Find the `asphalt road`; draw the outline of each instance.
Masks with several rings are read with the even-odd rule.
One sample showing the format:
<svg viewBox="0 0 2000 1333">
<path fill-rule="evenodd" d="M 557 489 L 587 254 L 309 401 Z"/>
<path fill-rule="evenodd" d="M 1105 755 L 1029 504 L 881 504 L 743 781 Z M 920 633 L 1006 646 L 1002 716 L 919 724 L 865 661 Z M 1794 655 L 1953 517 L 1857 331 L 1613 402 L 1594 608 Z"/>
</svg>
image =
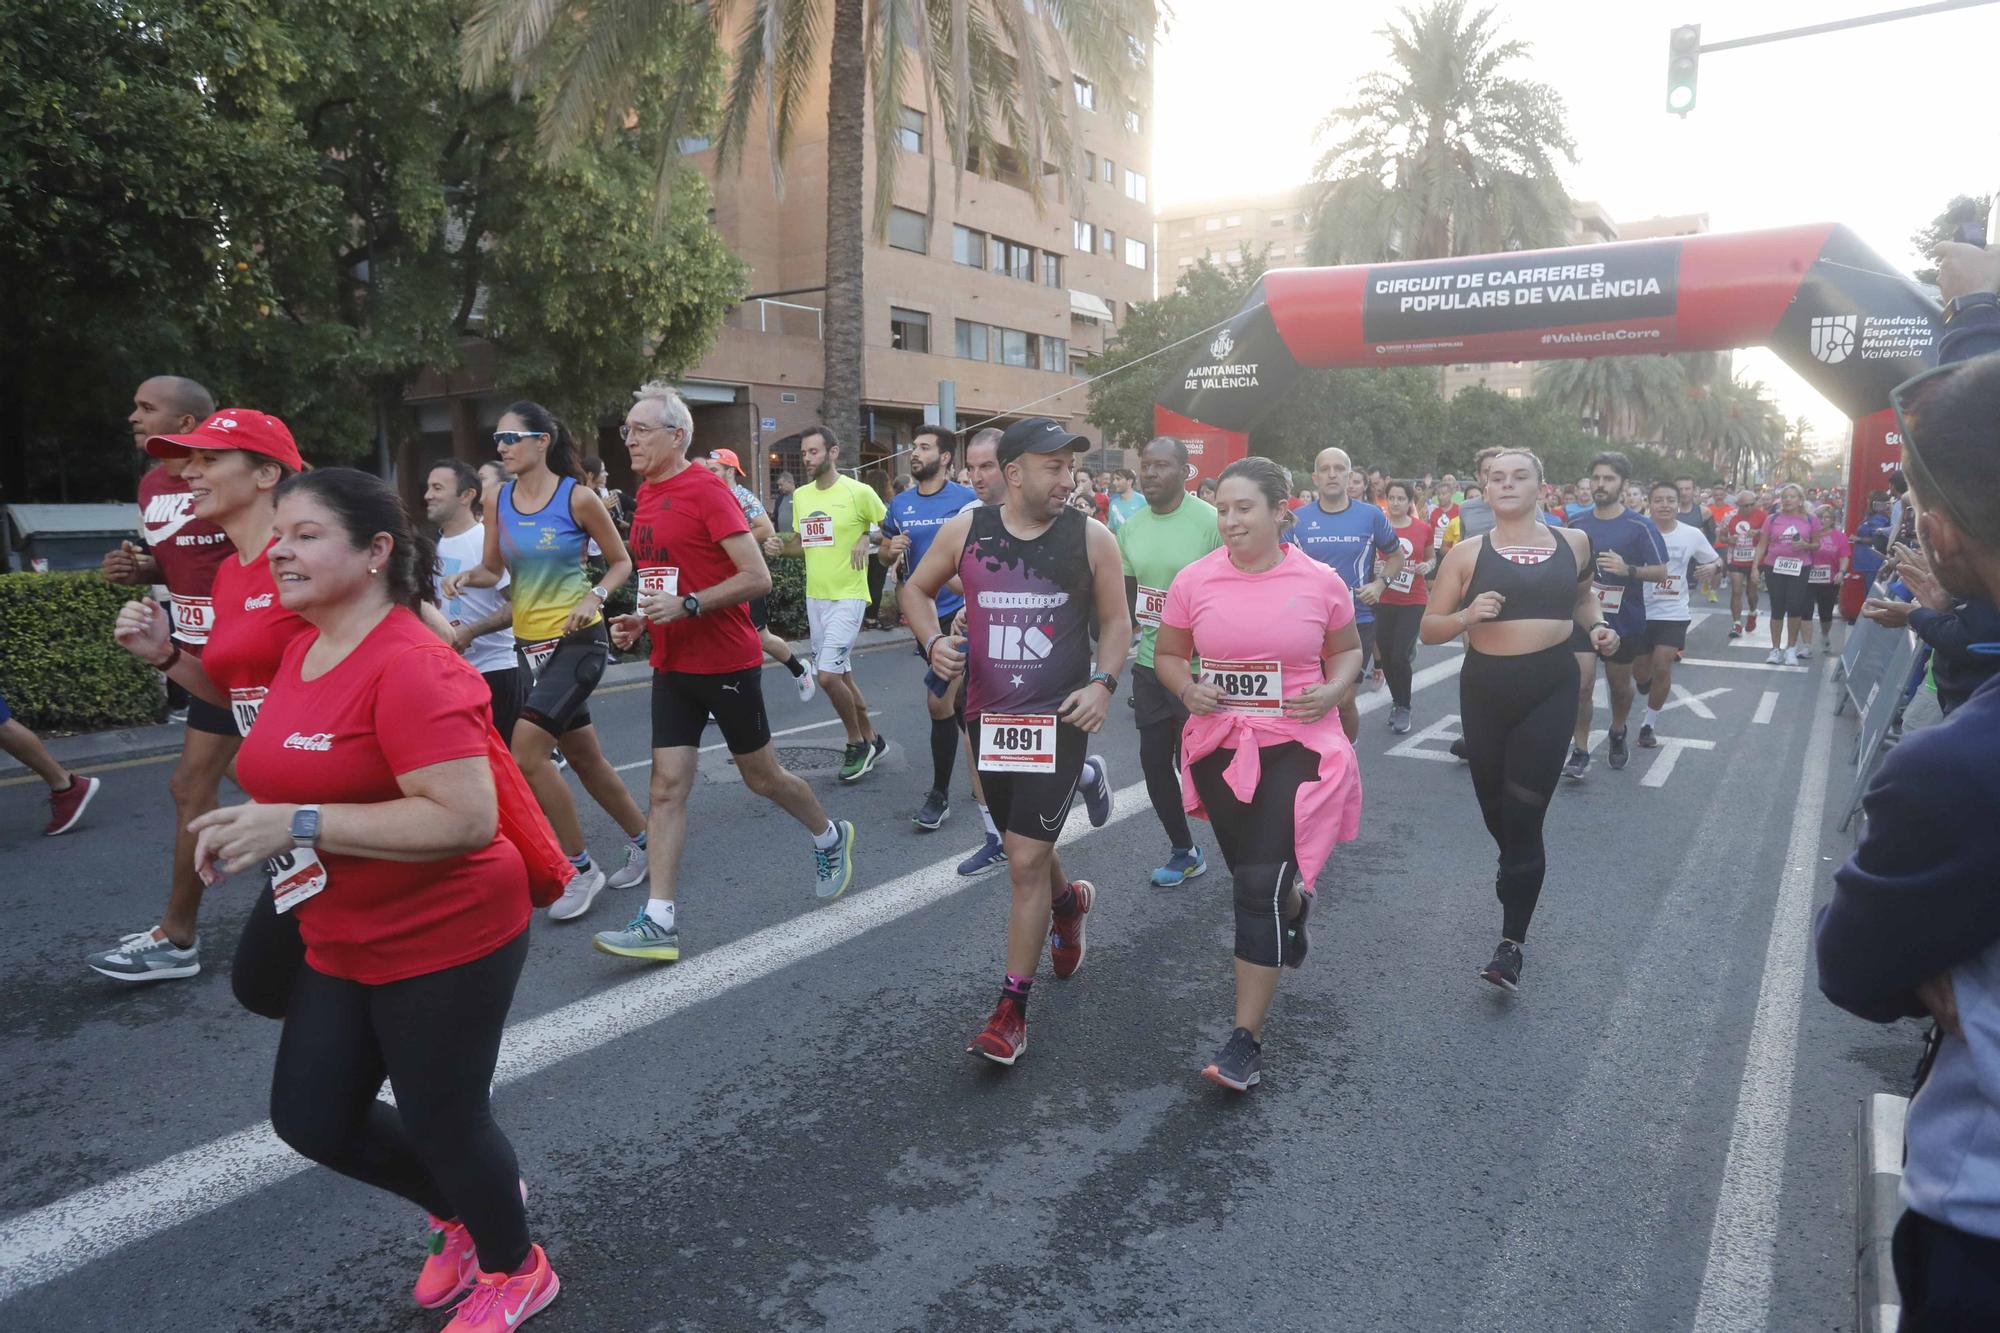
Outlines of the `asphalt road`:
<svg viewBox="0 0 2000 1333">
<path fill-rule="evenodd" d="M 1855 723 L 1833 717 L 1825 669 L 1772 672 L 1710 617 L 1697 625 L 1662 734 L 1684 742 L 1564 785 L 1550 816 L 1550 872 L 1517 997 L 1502 997 L 1473 978 L 1499 934 L 1491 849 L 1450 742 L 1458 654 L 1422 649 L 1414 735 L 1391 736 L 1383 694 L 1363 696 L 1364 831 L 1323 871 L 1309 965 L 1285 976 L 1267 1033 L 1265 1084 L 1235 1097 L 1196 1077 L 1231 1025 L 1230 905 L 1224 867 L 1173 892 L 1145 884 L 1165 845 L 1138 783 L 1136 737 L 1122 701 L 1102 742 L 1121 804 L 1105 830 L 1072 816 L 1065 864 L 1101 887 L 1083 971 L 1036 987 L 1030 1053 L 1008 1072 L 962 1053 L 996 994 L 1007 892 L 1003 876 L 963 882 L 951 868 L 979 839 L 961 769 L 954 815 L 938 834 L 912 830 L 928 756 L 917 659 L 901 650 L 863 655 L 859 674 L 892 753 L 858 786 L 812 776 L 831 810 L 861 829 L 855 889 L 828 907 L 812 900 L 808 846 L 794 825 L 741 790 L 721 748 L 704 757 L 682 885 L 683 964 L 654 971 L 593 952 L 587 935 L 631 914 L 640 891 L 608 892 L 580 923 L 536 922 L 496 1094 L 532 1191 L 530 1221 L 565 1283 L 537 1330 L 1847 1329 L 1853 1323 L 1851 1169 L 1856 1098 L 1903 1087 L 1918 1046 L 1914 1027 L 1876 1029 L 1833 1011 L 1813 987 L 1805 931 L 1852 839 L 1837 832 Z M 202 977 L 129 991 L 84 969 L 83 954 L 156 919 L 171 814 L 164 763 L 120 767 L 78 835 L 42 840 L 39 785 L 0 784 L 0 971 L 6 1099 L 0 1154 L 0 1328 L 433 1330 L 445 1321 L 408 1303 L 423 1223 L 411 1207 L 293 1159 L 262 1125 L 277 1027 L 236 1009 L 224 974 L 253 885 L 246 876 L 210 893 Z M 647 696 L 624 686 L 592 703 L 608 750 L 643 800 Z M 765 680 L 780 744 L 817 763 L 840 735 L 823 700 L 801 705 L 775 669 Z M 594 846 L 612 853 L 616 830 L 585 801 Z"/>
</svg>

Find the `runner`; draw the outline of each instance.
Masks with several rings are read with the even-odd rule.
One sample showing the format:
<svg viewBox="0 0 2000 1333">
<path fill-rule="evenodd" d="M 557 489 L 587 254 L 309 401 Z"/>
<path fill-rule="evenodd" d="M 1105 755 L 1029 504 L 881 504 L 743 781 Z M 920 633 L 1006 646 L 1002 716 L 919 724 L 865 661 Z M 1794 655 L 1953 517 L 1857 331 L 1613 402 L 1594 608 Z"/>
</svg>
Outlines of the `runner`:
<svg viewBox="0 0 2000 1333">
<path fill-rule="evenodd" d="M 1594 590 L 1605 619 L 1619 638 L 1613 652 L 1602 654 L 1610 697 L 1611 717 L 1607 743 L 1609 766 L 1616 771 L 1625 768 L 1629 757 L 1627 723 L 1635 692 L 1632 663 L 1645 648 L 1645 585 L 1668 577 L 1667 553 L 1658 529 L 1645 517 L 1632 511 L 1622 500 L 1629 492 L 1630 463 L 1624 454 L 1606 450 L 1592 459 L 1592 509 L 1571 519 L 1570 526 L 1589 537 L 1593 553 Z M 1595 674 L 1599 654 L 1579 628 L 1571 643 L 1579 667 L 1579 695 L 1576 708 L 1574 742 L 1563 774 L 1580 781 L 1590 766 Z"/>
<path fill-rule="evenodd" d="M 1383 510 L 1353 496 L 1353 485 L 1366 479 L 1352 471 L 1348 455 L 1339 448 L 1327 448 L 1316 456 L 1313 478 L 1318 489 L 1318 500 L 1294 513 L 1295 522 L 1285 538 L 1335 571 L 1353 592 L 1355 623 L 1363 651 L 1362 675 L 1367 673 L 1375 651 L 1374 606 L 1387 586 L 1401 574 L 1405 556 L 1400 542 Z M 1359 729 L 1359 711 L 1351 697 L 1340 703 L 1341 721 L 1351 742 Z M 1376 565 L 1377 552 L 1386 557 Z"/>
<path fill-rule="evenodd" d="M 1498 516 L 1492 534 L 1456 547 L 1440 565 L 1422 627 L 1423 642 L 1441 645 L 1464 633 L 1468 647 L 1460 678 L 1462 727 L 1481 815 L 1500 852 L 1495 891 L 1503 908 L 1502 939 L 1479 977 L 1508 993 L 1518 988 L 1526 934 L 1546 876 L 1543 822 L 1563 769 L 1564 738 L 1576 710 L 1578 668 L 1568 640 L 1579 630 L 1599 655 L 1615 654 L 1619 637 L 1600 609 L 1591 579 L 1591 541 L 1573 528 L 1552 528 L 1535 510 L 1542 465 L 1530 451 L 1506 451 L 1488 464 L 1486 493 Z M 1615 483 L 1604 492 L 1614 500 L 1623 488 Z"/>
<path fill-rule="evenodd" d="M 143 982 L 194 976 L 200 971 L 197 915 L 203 889 L 193 862 L 194 837 L 186 825 L 216 804 L 220 782 L 235 756 L 240 737 L 228 708 L 190 695 L 180 755 L 168 784 L 176 815 L 168 899 L 162 916 L 153 928 L 122 937 L 117 945 L 91 954 L 86 961 L 95 970 L 120 981 Z M 217 525 L 194 516 L 195 498 L 183 477 L 184 457 L 157 460 L 141 479 L 137 492 L 144 549 L 129 542 L 104 556 L 99 572 L 111 582 L 141 589 L 164 583 L 172 613 L 172 641 L 198 659 L 213 623 L 212 585 L 218 568 L 232 553 L 228 535 Z M 135 447 L 144 452 L 151 437 L 192 432 L 215 412 L 211 396 L 201 384 L 178 376 L 155 376 L 138 385 L 128 419 Z"/>
<path fill-rule="evenodd" d="M 955 433 L 942 426 L 924 426 L 914 434 L 908 457 L 913 486 L 895 497 L 881 526 L 885 536 L 880 557 L 884 564 L 900 567 L 899 583 L 924 556 L 942 526 L 979 498 L 972 490 L 949 480 L 950 469 L 958 451 Z M 962 683 L 944 682 L 931 673 L 923 697 L 930 720 L 930 750 L 933 768 L 931 787 L 912 823 L 921 831 L 937 831 L 949 814 L 951 777 L 963 732 L 956 718 Z M 937 597 L 936 615 L 941 624 L 949 624 L 965 603 L 959 593 L 948 586 Z M 928 687 L 932 680 L 945 687 L 942 692 Z"/>
<path fill-rule="evenodd" d="M 1807 569 L 1818 543 L 1819 529 L 1806 504 L 1803 487 L 1790 482 L 1779 489 L 1777 509 L 1768 515 L 1759 534 L 1755 557 L 1769 589 L 1771 650 L 1766 659 L 1767 664 L 1799 665 L 1798 647 L 1805 636 L 1807 619 L 1812 613 L 1812 601 Z"/>
<path fill-rule="evenodd" d="M 1166 596 L 1158 634 L 1158 684 L 1188 708 L 1183 769 L 1187 779 L 1186 810 L 1210 820 L 1231 872 L 1235 910 L 1235 1027 L 1202 1076 L 1239 1092 L 1260 1082 L 1263 1031 L 1282 968 L 1304 965 L 1315 879 L 1334 845 L 1356 837 L 1363 801 L 1354 748 L 1337 723 L 1338 703 L 1353 691 L 1363 656 L 1350 591 L 1337 574 L 1284 541 L 1288 474 L 1269 459 L 1251 457 L 1231 463 L 1221 475 L 1219 523 L 1225 547 L 1203 556 L 1178 574 Z"/>
<path fill-rule="evenodd" d="M 271 1129 L 297 1152 L 330 1169 L 406 1199 L 429 1214 L 434 1244 L 411 1294 L 422 1307 L 460 1303 L 447 1329 L 499 1333 L 548 1305 L 561 1285 L 528 1230 L 515 1151 L 491 1115 L 489 1092 L 508 1011 L 528 948 L 529 882 L 522 853 L 500 828 L 487 689 L 472 666 L 439 644 L 415 612 L 429 596 L 431 552 L 387 482 L 349 468 L 327 468 L 289 479 L 282 488 L 265 578 L 275 577 L 283 612 L 308 623 L 286 646 L 237 767 L 248 801 L 198 818 L 197 862 L 212 879 L 279 858 L 285 919 L 302 938 L 305 956 L 290 997 L 272 1077 Z M 386 1079 L 394 1085 L 394 1108 L 376 1099 Z"/>
<path fill-rule="evenodd" d="M 1814 514 L 1820 534 L 1816 544 L 1808 577 L 1808 584 L 1820 625 L 1820 650 L 1823 655 L 1831 652 L 1831 635 L 1841 588 L 1854 558 L 1854 547 L 1847 535 L 1840 529 L 1837 512 L 1831 503 L 1820 505 Z M 1810 634 L 1798 648 L 1798 658 L 1805 659 L 1811 657 Z"/>
<path fill-rule="evenodd" d="M 1069 881 L 1054 847 L 1079 788 L 1094 827 L 1109 821 L 1112 794 L 1101 760 L 1086 754 L 1087 736 L 1104 725 L 1131 642 L 1116 543 L 1107 528 L 1068 507 L 1073 455 L 1089 443 L 1046 417 L 1030 417 L 1007 427 L 995 451 L 1008 485 L 1004 504 L 973 509 L 946 524 L 905 586 L 901 607 L 932 668 L 948 679 L 965 672 L 968 726 L 979 736 L 978 756 L 993 814 L 1005 841 L 1012 892 L 1002 998 L 967 1050 L 1011 1066 L 1026 1048 L 1026 1006 L 1045 938 L 1057 978 L 1073 976 L 1086 955 L 1085 919 L 1097 895 L 1090 881 Z M 956 571 L 967 603 L 967 634 L 945 635 L 937 622 L 933 600 Z M 1099 627 L 1099 658 L 1093 671 L 1089 632 L 1093 610 Z"/>
<path fill-rule="evenodd" d="M 239 738 L 249 735 L 282 656 L 306 624 L 280 603 L 267 552 L 273 541 L 274 490 L 304 466 L 288 428 L 277 418 L 247 408 L 223 408 L 189 432 L 148 437 L 145 448 L 153 458 L 183 460 L 181 478 L 190 488 L 196 518 L 216 525 L 227 535 L 231 556 L 215 570 L 207 640 L 198 656 L 171 638 L 168 615 L 151 599 L 130 601 L 120 609 L 113 635 L 123 647 L 180 683 L 192 697 L 228 711 Z M 238 940 L 231 979 L 233 992 L 244 1008 L 267 1017 L 283 1017 L 304 955 L 294 918 L 276 912 L 268 885 L 253 903 Z M 199 971 L 198 938 L 181 950 L 157 930 L 128 937 L 119 948 L 91 958 L 95 970 L 123 981 L 147 980 L 155 970 L 185 977 Z M 198 887 L 186 908 L 193 920 L 202 895 Z M 196 847 L 188 853 L 202 886 Z"/>
<path fill-rule="evenodd" d="M 801 458 L 812 483 L 793 492 L 792 529 L 776 533 L 763 544 L 766 555 L 803 555 L 808 616 L 817 681 L 844 726 L 847 744 L 839 780 L 852 783 L 867 775 L 886 748 L 886 741 L 876 733 L 864 696 L 852 675 L 851 654 L 870 602 L 866 564 L 872 535 L 887 512 L 882 499 L 871 487 L 838 471 L 841 444 L 829 427 L 811 427 L 800 439 Z"/>
<path fill-rule="evenodd" d="M 1385 487 L 1389 522 L 1404 553 L 1400 570 L 1387 584 L 1375 610 L 1378 627 L 1378 648 L 1391 697 L 1390 730 L 1397 735 L 1411 731 L 1412 678 L 1415 647 L 1424 608 L 1428 599 L 1427 576 L 1435 570 L 1430 527 L 1415 511 L 1417 492 L 1414 482 L 1391 479 Z"/>
<path fill-rule="evenodd" d="M 1165 688 L 1156 675 L 1155 654 L 1160 618 L 1176 575 L 1222 544 L 1215 508 L 1185 490 L 1188 451 L 1176 437 L 1160 435 L 1141 450 L 1140 469 L 1145 506 L 1126 521 L 1117 534 L 1128 601 L 1141 634 L 1131 675 L 1135 722 L 1139 732 L 1140 760 L 1150 802 L 1168 839 L 1170 854 L 1165 864 L 1151 872 L 1150 881 L 1155 887 L 1175 887 L 1206 872 L 1207 864 L 1191 833 L 1180 778 L 1180 747 L 1188 712 L 1175 693 Z"/>
<path fill-rule="evenodd" d="M 852 879 L 853 824 L 832 822 L 805 781 L 782 767 L 774 751 L 762 693 L 762 652 L 746 603 L 769 590 L 770 575 L 738 500 L 713 473 L 685 458 L 694 431 L 691 413 L 679 395 L 663 384 L 648 384 L 628 412 L 624 433 L 635 476 L 643 479 L 632 510 L 631 551 L 639 569 L 639 613 L 619 617 L 612 627 L 615 642 L 626 649 L 644 632 L 651 636 L 652 767 L 648 819 L 651 842 L 649 898 L 624 928 L 597 933 L 593 946 L 604 953 L 653 961 L 676 961 L 681 954 L 677 918 L 678 868 L 688 835 L 688 801 L 696 778 L 702 734 L 713 718 L 746 788 L 792 815 L 813 839 L 816 897 L 830 900 L 845 891 Z"/>
<path fill-rule="evenodd" d="M 35 733 L 13 717 L 4 694 L 0 694 L 0 748 L 42 780 L 49 789 L 50 817 L 45 827 L 45 836 L 59 836 L 74 828 L 101 787 L 101 779 L 75 774 L 55 760 Z"/>
<path fill-rule="evenodd" d="M 1114 490 L 1109 500 L 1109 518 L 1108 525 L 1115 534 L 1130 517 L 1147 507 L 1148 501 L 1138 486 L 1139 476 L 1133 469 L 1121 467 L 1112 474 Z"/>
<path fill-rule="evenodd" d="M 1711 586 L 1721 567 L 1719 555 L 1698 527 L 1680 520 L 1681 493 L 1675 483 L 1655 482 L 1650 493 L 1651 516 L 1666 549 L 1667 576 L 1645 586 L 1643 595 L 1645 615 L 1644 641 L 1634 662 L 1634 684 L 1647 699 L 1637 743 L 1643 748 L 1657 748 L 1655 728 L 1670 695 L 1672 670 L 1685 643 L 1691 617 L 1689 598 L 1690 577 L 1698 570 L 1703 587 Z"/>
<path fill-rule="evenodd" d="M 759 498 L 742 483 L 743 473 L 737 454 L 731 449 L 719 448 L 708 452 L 697 459 L 729 487 L 743 514 L 753 539 L 761 547 L 777 530 Z M 748 614 L 759 635 L 762 652 L 784 667 L 792 677 L 801 702 L 809 702 L 818 690 L 810 661 L 801 661 L 785 639 L 771 632 L 768 626 L 767 595 L 759 595 L 748 603 Z"/>
<path fill-rule="evenodd" d="M 1719 530 L 1725 534 L 1725 557 L 1730 579 L 1732 628 L 1727 636 L 1733 640 L 1757 629 L 1758 571 L 1757 553 L 1766 516 L 1757 506 L 1754 492 L 1744 488 L 1737 496 L 1735 506 L 1719 522 Z"/>
<path fill-rule="evenodd" d="M 584 788 L 629 838 L 622 866 L 608 878 L 609 888 L 631 888 L 647 879 L 646 820 L 603 752 L 586 706 L 609 661 L 610 643 L 601 608 L 612 592 L 632 576 L 631 560 L 603 501 L 580 481 L 575 449 L 567 427 L 538 402 L 515 402 L 501 416 L 493 439 L 510 480 L 499 490 L 481 564 L 445 578 L 441 595 L 454 599 L 466 588 L 495 588 L 503 575 L 510 577 L 517 662 L 527 689 L 511 736 L 512 752 L 577 873 L 547 912 L 552 920 L 571 920 L 584 914 L 607 884 L 606 874 L 590 857 L 573 796 L 553 761 L 557 745 Z M 606 574 L 594 585 L 586 575 L 584 550 L 591 540 L 605 551 Z"/>
<path fill-rule="evenodd" d="M 948 682 L 954 702 L 954 717 L 962 735 L 968 765 L 967 775 L 981 818 L 985 841 L 957 866 L 957 873 L 966 877 L 978 877 L 1006 866 L 1007 860 L 1003 839 L 989 807 L 977 762 L 977 737 L 967 725 L 964 708 L 964 676 Z M 966 509 L 1002 504 L 1006 495 L 1005 476 L 997 461 L 997 447 L 1003 431 L 989 426 L 974 433 L 965 445 L 967 466 L 963 471 L 976 497 Z M 961 594 L 961 606 L 950 625 L 950 634 L 963 634 L 966 616 Z M 927 668 L 927 675 L 937 674 Z"/>
<path fill-rule="evenodd" d="M 508 582 L 504 575 L 495 589 L 461 587 L 457 597 L 439 602 L 452 628 L 452 645 L 481 675 L 488 687 L 495 728 L 502 737 L 510 736 L 520 708 L 520 681 L 511 632 L 513 613 L 509 599 L 503 594 Z M 440 580 L 482 563 L 486 546 L 478 474 L 466 463 L 453 459 L 439 463 L 430 471 L 425 490 L 426 517 L 441 530 L 436 545 Z"/>
</svg>

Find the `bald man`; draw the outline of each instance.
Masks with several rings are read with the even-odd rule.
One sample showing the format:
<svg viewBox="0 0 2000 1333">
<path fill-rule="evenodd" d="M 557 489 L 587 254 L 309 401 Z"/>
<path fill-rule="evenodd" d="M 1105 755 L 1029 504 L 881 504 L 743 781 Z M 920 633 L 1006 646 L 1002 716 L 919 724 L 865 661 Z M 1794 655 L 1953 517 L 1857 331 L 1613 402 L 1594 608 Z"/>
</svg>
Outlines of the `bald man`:
<svg viewBox="0 0 2000 1333">
<path fill-rule="evenodd" d="M 1327 448 L 1316 457 L 1313 475 L 1317 493 L 1315 500 L 1295 511 L 1287 539 L 1306 553 L 1335 570 L 1353 592 L 1356 623 L 1363 647 L 1363 676 L 1368 673 L 1375 647 L 1374 603 L 1400 571 L 1405 558 L 1401 543 L 1382 508 L 1350 495 L 1351 461 L 1343 449 Z M 1358 733 L 1358 711 L 1352 693 L 1340 705 L 1343 728 L 1351 741 Z"/>
</svg>

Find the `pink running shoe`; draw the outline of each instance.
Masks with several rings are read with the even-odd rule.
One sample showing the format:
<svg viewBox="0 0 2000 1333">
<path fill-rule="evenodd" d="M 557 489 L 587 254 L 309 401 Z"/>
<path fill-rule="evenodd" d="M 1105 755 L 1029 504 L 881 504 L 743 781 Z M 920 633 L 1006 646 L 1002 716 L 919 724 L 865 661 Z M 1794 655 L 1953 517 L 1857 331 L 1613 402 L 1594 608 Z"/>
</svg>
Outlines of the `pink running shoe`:
<svg viewBox="0 0 2000 1333">
<path fill-rule="evenodd" d="M 531 1245 L 530 1264 L 526 1273 L 520 1275 L 478 1272 L 470 1295 L 459 1306 L 442 1333 L 509 1333 L 523 1321 L 547 1307 L 559 1295 L 560 1283 L 540 1245 Z"/>
<path fill-rule="evenodd" d="M 461 1224 L 429 1216 L 429 1252 L 412 1292 L 415 1302 L 425 1309 L 437 1309 L 451 1304 L 471 1288 L 477 1276 L 476 1248 L 468 1230 Z"/>
</svg>

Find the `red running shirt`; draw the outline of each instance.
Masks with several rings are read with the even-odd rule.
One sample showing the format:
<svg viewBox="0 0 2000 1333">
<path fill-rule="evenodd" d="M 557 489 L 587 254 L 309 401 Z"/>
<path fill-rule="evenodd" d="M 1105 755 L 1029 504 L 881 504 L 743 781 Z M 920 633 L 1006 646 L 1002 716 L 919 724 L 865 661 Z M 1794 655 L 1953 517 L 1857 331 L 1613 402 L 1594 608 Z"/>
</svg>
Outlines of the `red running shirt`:
<svg viewBox="0 0 2000 1333">
<path fill-rule="evenodd" d="M 170 592 L 175 639 L 199 654 L 213 626 L 212 585 L 218 567 L 236 554 L 226 534 L 218 525 L 194 517 L 194 501 L 186 482 L 160 465 L 151 468 L 139 482 L 138 500 L 143 538 L 159 567 L 161 580 Z"/>
<path fill-rule="evenodd" d="M 301 665 L 318 632 L 300 634 L 290 642 L 251 735 L 238 754 L 238 775 L 244 790 L 260 803 L 375 804 L 403 798 L 397 776 L 452 759 L 487 758 L 491 727 L 490 690 L 477 671 L 439 642 L 413 613 L 398 606 L 347 657 L 312 681 L 301 679 Z M 435 972 L 485 956 L 525 930 L 531 909 L 525 867 L 515 846 L 496 830 L 492 841 L 477 853 L 413 864 L 319 851 L 328 879 L 326 889 L 295 907 L 309 965 L 324 974 L 373 986 Z"/>
<path fill-rule="evenodd" d="M 665 481 L 643 483 L 635 498 L 628 545 L 637 568 L 641 593 L 657 585 L 684 597 L 714 587 L 738 572 L 735 564 L 721 545 L 725 538 L 750 531 L 734 492 L 705 467 L 692 463 Z M 649 624 L 652 647 L 650 661 L 655 670 L 702 674 L 729 674 L 758 667 L 763 659 L 761 640 L 751 621 L 747 605 L 739 603 L 665 625 Z"/>
<path fill-rule="evenodd" d="M 1392 525 L 1405 555 L 1404 572 L 1386 589 L 1378 601 L 1388 605 L 1425 605 L 1428 600 L 1427 581 L 1415 569 L 1427 561 L 1433 541 L 1433 529 L 1427 521 L 1413 517 L 1409 523 L 1399 527 Z"/>
<path fill-rule="evenodd" d="M 304 620 L 280 605 L 266 550 L 246 564 L 235 558 L 232 546 L 231 557 L 218 567 L 212 587 L 215 615 L 201 662 L 211 681 L 227 694 L 239 735 L 247 736 L 282 658 L 294 639 L 310 628 Z"/>
</svg>

